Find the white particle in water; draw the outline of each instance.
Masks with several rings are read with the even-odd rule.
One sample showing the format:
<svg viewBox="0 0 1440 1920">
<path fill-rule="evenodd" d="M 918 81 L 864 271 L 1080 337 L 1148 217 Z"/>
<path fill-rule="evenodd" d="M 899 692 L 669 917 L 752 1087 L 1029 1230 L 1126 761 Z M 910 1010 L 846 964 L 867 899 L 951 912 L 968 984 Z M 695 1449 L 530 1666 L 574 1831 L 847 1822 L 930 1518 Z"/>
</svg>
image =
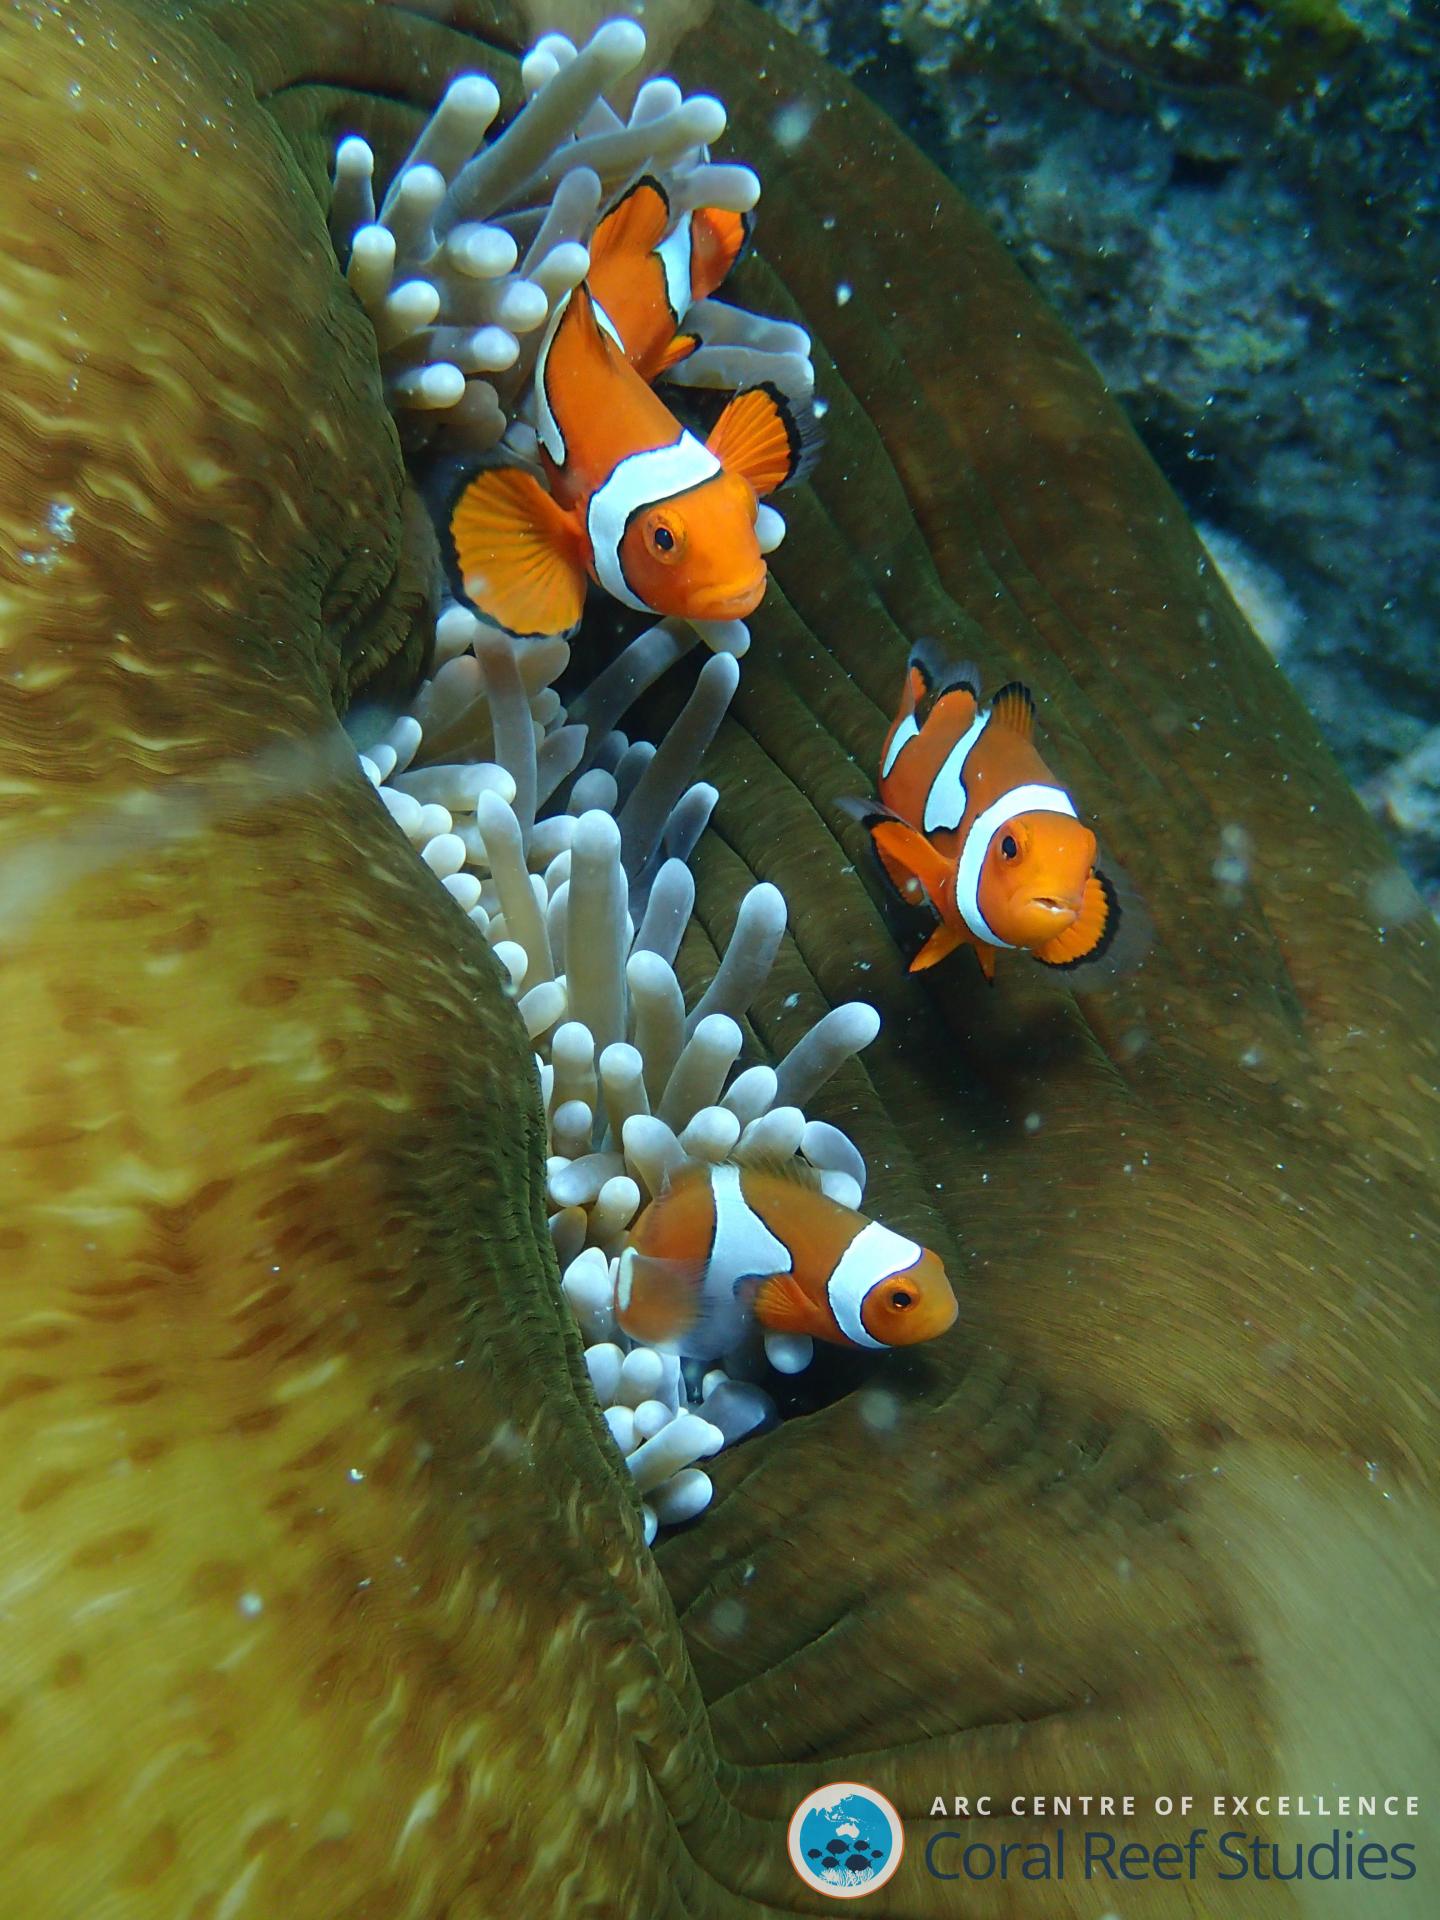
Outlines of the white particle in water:
<svg viewBox="0 0 1440 1920">
<path fill-rule="evenodd" d="M 890 1432 L 897 1426 L 900 1414 L 900 1404 L 894 1393 L 878 1388 L 866 1388 L 857 1397 L 857 1405 L 860 1416 L 865 1425 L 875 1432 Z"/>
<path fill-rule="evenodd" d="M 717 1603 L 711 1617 L 711 1625 L 717 1635 L 728 1638 L 737 1637 L 743 1631 L 747 1617 L 745 1608 L 738 1600 L 726 1599 Z"/>
<path fill-rule="evenodd" d="M 835 294 L 836 305 L 843 307 L 848 304 L 853 296 L 853 288 L 848 282 L 842 282 L 836 285 Z"/>
<path fill-rule="evenodd" d="M 247 1591 L 240 1596 L 237 1603 L 238 1609 L 244 1616 L 251 1618 L 257 1617 L 263 1610 L 263 1599 L 257 1592 Z"/>
<path fill-rule="evenodd" d="M 780 109 L 773 123 L 774 138 L 783 150 L 792 151 L 800 145 L 808 134 L 815 120 L 815 108 L 804 102 L 791 102 Z"/>
</svg>

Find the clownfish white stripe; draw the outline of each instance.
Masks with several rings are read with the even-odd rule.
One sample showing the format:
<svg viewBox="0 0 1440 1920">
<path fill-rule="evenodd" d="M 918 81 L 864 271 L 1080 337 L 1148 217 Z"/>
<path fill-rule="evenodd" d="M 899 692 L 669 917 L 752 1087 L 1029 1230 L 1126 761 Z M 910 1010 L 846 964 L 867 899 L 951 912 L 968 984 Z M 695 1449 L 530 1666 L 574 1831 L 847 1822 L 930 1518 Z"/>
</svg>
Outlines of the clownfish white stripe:
<svg viewBox="0 0 1440 1920">
<path fill-rule="evenodd" d="M 861 1311 L 866 1296 L 879 1282 L 909 1269 L 921 1259 L 923 1250 L 917 1244 L 878 1223 L 870 1221 L 850 1242 L 830 1277 L 827 1288 L 830 1307 L 842 1332 L 854 1345 L 883 1350 L 885 1343 L 873 1337 L 864 1326 Z"/>
<path fill-rule="evenodd" d="M 687 212 L 673 231 L 656 250 L 664 272 L 667 302 L 676 325 L 682 322 L 692 302 L 692 215 Z"/>
<path fill-rule="evenodd" d="M 981 874 L 993 834 L 1008 820 L 1026 812 L 1045 812 L 1077 818 L 1076 810 L 1068 795 L 1058 786 L 1035 784 L 1018 786 L 1005 793 L 973 821 L 958 859 L 955 882 L 955 902 L 969 930 L 978 938 L 996 947 L 1011 947 L 989 927 L 979 906 L 978 891 Z"/>
<path fill-rule="evenodd" d="M 990 714 L 988 709 L 979 714 L 948 754 L 936 775 L 926 798 L 922 824 L 925 833 L 959 828 L 968 800 L 963 777 L 966 762 L 989 722 Z"/>
<path fill-rule="evenodd" d="M 882 778 L 888 777 L 900 753 L 909 742 L 919 736 L 920 728 L 912 711 L 897 726 L 892 740 L 884 755 L 880 771 Z"/>
<path fill-rule="evenodd" d="M 607 592 L 627 606 L 646 613 L 653 610 L 629 589 L 618 552 L 629 522 L 637 512 L 699 486 L 722 471 L 720 461 L 687 429 L 675 443 L 636 452 L 619 461 L 605 482 L 591 495 L 587 515 L 587 532 L 592 548 L 596 577 Z"/>
<path fill-rule="evenodd" d="M 605 310 L 592 294 L 591 299 L 591 306 L 598 326 L 613 342 L 622 355 L 626 353 L 625 343 L 615 324 Z"/>
<path fill-rule="evenodd" d="M 549 353 L 562 319 L 570 303 L 571 293 L 567 292 L 551 313 L 537 358 L 534 380 L 537 438 L 557 466 L 563 466 L 566 459 L 566 445 L 563 434 L 549 401 L 546 376 Z M 621 354 L 625 354 L 624 342 L 613 321 L 592 295 L 591 306 L 598 326 L 614 343 Z"/>
<path fill-rule="evenodd" d="M 707 1291 L 712 1295 L 706 1306 L 706 1319 L 713 1315 L 712 1345 L 718 1339 L 717 1351 L 726 1351 L 738 1344 L 745 1331 L 745 1314 L 736 1298 L 736 1290 L 746 1279 L 793 1271 L 793 1254 L 746 1201 L 741 1183 L 741 1169 L 732 1163 L 714 1167 L 709 1175 L 714 1207 L 714 1228 L 707 1269 Z"/>
</svg>

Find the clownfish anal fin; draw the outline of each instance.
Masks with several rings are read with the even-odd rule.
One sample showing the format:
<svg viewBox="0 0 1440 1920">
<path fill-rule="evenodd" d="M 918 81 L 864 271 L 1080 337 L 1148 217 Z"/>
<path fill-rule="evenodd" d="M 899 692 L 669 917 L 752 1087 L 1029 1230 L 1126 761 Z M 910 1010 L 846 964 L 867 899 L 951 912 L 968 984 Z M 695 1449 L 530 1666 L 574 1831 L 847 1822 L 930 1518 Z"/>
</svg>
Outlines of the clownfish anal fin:
<svg viewBox="0 0 1440 1920">
<path fill-rule="evenodd" d="M 589 247 L 591 271 L 618 255 L 625 255 L 638 262 L 660 245 L 670 218 L 670 201 L 665 189 L 655 177 L 646 175 L 638 179 L 604 216 L 597 226 Z"/>
<path fill-rule="evenodd" d="M 579 536 L 573 520 L 527 470 L 497 467 L 483 470 L 467 485 L 452 514 L 451 531 L 464 591 L 483 615 L 515 635 L 555 635 L 569 633 L 580 621 L 586 590 L 586 575 L 580 559 Z"/>
<path fill-rule="evenodd" d="M 793 1274 L 777 1274 L 761 1280 L 755 1290 L 751 1307 L 760 1325 L 769 1331 L 804 1333 L 813 1331 L 814 1315 L 812 1307 L 799 1282 Z"/>
<path fill-rule="evenodd" d="M 705 444 L 726 470 L 741 475 L 761 499 L 782 487 L 802 479 L 811 471 L 820 448 L 820 432 L 812 408 L 789 397 L 768 382 L 737 394 L 719 416 Z"/>
<path fill-rule="evenodd" d="M 942 922 L 930 935 L 911 961 L 908 970 L 911 974 L 926 971 L 943 961 L 962 941 L 963 935 Z M 993 958 L 990 966 L 993 972 Z M 982 953 L 982 965 L 985 957 Z"/>
<path fill-rule="evenodd" d="M 1029 689 L 1020 682 L 1009 682 L 997 691 L 991 704 L 992 719 L 1000 726 L 1026 740 L 1033 739 L 1035 712 L 1035 701 Z"/>
</svg>

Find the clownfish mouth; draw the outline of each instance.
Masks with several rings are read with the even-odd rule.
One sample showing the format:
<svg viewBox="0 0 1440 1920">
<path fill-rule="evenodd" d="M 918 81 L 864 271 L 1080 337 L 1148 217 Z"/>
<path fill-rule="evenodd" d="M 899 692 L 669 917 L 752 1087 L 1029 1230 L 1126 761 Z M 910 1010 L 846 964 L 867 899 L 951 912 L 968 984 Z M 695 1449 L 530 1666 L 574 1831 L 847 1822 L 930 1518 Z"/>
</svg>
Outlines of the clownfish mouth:
<svg viewBox="0 0 1440 1920">
<path fill-rule="evenodd" d="M 767 569 L 762 566 L 758 574 L 742 588 L 734 592 L 706 597 L 691 608 L 691 618 L 718 621 L 742 618 L 754 611 L 763 597 L 767 581 Z"/>
<path fill-rule="evenodd" d="M 1038 897 L 1030 903 L 1033 908 L 1055 915 L 1063 915 L 1068 921 L 1072 921 L 1078 916 L 1080 909 L 1080 902 L 1063 901 L 1050 897 Z"/>
</svg>

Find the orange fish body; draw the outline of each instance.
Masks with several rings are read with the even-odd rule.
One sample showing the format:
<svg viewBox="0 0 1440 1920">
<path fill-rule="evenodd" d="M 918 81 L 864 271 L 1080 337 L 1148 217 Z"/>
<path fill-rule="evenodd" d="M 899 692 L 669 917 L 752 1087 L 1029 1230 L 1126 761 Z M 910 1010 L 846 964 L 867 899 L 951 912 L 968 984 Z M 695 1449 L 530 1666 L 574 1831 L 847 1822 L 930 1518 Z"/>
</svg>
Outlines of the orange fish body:
<svg viewBox="0 0 1440 1920">
<path fill-rule="evenodd" d="M 697 208 L 672 223 L 670 201 L 661 184 L 647 176 L 636 183 L 601 221 L 592 240 L 587 284 L 593 299 L 633 367 L 648 384 L 690 355 L 700 343 L 696 334 L 682 330 L 689 308 L 718 289 L 743 249 L 748 233 L 747 217 L 718 208 Z"/>
<path fill-rule="evenodd" d="M 752 611 L 764 594 L 767 571 L 754 528 L 759 500 L 801 473 L 813 444 L 793 405 L 769 385 L 750 389 L 731 400 L 704 443 L 683 426 L 631 365 L 582 284 L 561 304 L 542 347 L 535 373 L 537 428 L 548 492 L 528 470 L 500 467 L 482 470 L 463 491 L 451 522 L 464 589 L 484 615 L 515 634 L 566 633 L 579 621 L 588 576 L 619 601 L 640 611 L 707 621 L 735 621 Z"/>
<path fill-rule="evenodd" d="M 644 1210 L 634 1226 L 617 1275 L 616 1310 L 620 1326 L 634 1339 L 699 1360 L 716 1359 L 739 1345 L 753 1320 L 768 1332 L 798 1334 L 839 1345 L 876 1350 L 930 1339 L 952 1325 L 959 1308 L 942 1264 L 933 1253 L 785 1174 L 729 1164 L 686 1170 Z"/>
<path fill-rule="evenodd" d="M 1100 959 L 1113 943 L 1121 913 L 1116 888 L 1096 867 L 1097 842 L 1033 744 L 1034 703 L 1027 689 L 1015 682 L 1001 689 L 987 709 L 980 705 L 977 674 L 963 667 L 942 678 L 919 649 L 911 658 L 899 710 L 882 747 L 878 788 L 881 805 L 865 817 L 884 870 L 906 898 L 928 897 L 941 922 L 911 963 L 911 972 L 929 968 L 964 943 L 974 947 L 987 978 L 993 978 L 997 951 L 1023 948 L 1048 967 L 1069 970 Z"/>
</svg>

